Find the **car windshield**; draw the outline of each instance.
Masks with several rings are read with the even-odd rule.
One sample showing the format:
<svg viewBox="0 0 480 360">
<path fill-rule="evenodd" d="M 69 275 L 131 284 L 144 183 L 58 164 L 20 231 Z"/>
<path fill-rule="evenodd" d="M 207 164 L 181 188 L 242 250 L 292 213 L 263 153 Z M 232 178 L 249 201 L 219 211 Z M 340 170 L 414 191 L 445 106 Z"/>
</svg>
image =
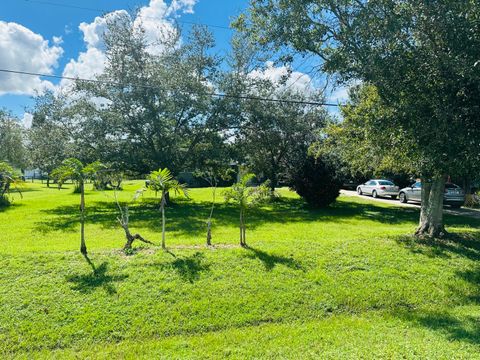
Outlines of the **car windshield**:
<svg viewBox="0 0 480 360">
<path fill-rule="evenodd" d="M 382 185 L 387 185 L 392 186 L 395 184 L 389 181 L 379 181 L 379 184 Z"/>
</svg>

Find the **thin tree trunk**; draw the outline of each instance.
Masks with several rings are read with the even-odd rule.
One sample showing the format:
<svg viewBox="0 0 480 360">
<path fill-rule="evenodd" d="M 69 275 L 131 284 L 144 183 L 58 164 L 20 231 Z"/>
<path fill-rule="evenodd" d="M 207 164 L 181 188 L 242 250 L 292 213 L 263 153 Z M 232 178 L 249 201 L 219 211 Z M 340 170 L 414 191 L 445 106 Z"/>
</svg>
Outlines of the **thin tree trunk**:
<svg viewBox="0 0 480 360">
<path fill-rule="evenodd" d="M 243 221 L 243 234 L 244 246 L 247 246 L 246 239 L 246 229 L 245 216 L 244 214 Z"/>
<path fill-rule="evenodd" d="M 446 232 L 443 223 L 443 201 L 446 177 L 444 176 L 437 176 L 429 182 L 422 178 L 422 201 L 419 225 L 415 234 L 418 236 L 442 237 Z"/>
<path fill-rule="evenodd" d="M 245 247 L 247 246 L 246 239 L 246 228 L 245 221 L 243 218 L 243 246 Z"/>
<path fill-rule="evenodd" d="M 165 197 L 165 193 L 162 192 L 161 208 L 162 218 L 162 248 L 164 249 L 166 248 L 165 235 L 165 201 L 166 203 Z"/>
<path fill-rule="evenodd" d="M 82 181 L 81 180 L 80 185 L 81 200 L 80 202 L 81 222 L 81 245 L 80 250 L 83 255 L 87 255 L 87 250 L 85 240 L 85 199 L 84 186 L 84 182 Z"/>
<path fill-rule="evenodd" d="M 51 176 L 47 175 L 47 181 L 46 185 L 47 183 L 47 188 L 51 187 L 50 186 L 50 177 Z"/>
<path fill-rule="evenodd" d="M 213 189 L 213 191 L 212 204 L 210 214 L 207 223 L 207 242 L 206 240 L 207 246 L 211 246 L 211 237 L 212 239 L 211 232 L 211 223 L 213 215 L 215 203 L 216 195 L 216 183 Z"/>
<path fill-rule="evenodd" d="M 240 220 L 239 224 L 240 234 L 240 246 L 242 246 L 244 245 L 243 238 L 243 211 L 241 208 L 240 213 Z"/>
</svg>

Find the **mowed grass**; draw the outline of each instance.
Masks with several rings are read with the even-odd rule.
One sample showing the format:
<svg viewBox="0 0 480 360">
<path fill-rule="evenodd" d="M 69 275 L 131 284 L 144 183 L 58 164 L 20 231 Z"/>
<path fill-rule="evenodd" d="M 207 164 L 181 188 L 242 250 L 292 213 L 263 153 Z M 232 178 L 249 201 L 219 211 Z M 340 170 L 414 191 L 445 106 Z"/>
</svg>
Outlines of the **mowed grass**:
<svg viewBox="0 0 480 360">
<path fill-rule="evenodd" d="M 367 199 L 342 197 L 329 209 L 311 210 L 294 194 L 283 188 L 277 202 L 249 211 L 247 219 L 247 249 L 238 248 L 238 213 L 234 205 L 225 205 L 219 195 L 213 230 L 214 248 L 205 248 L 205 221 L 209 211 L 211 189 L 191 189 L 191 200 L 176 198 L 174 205 L 167 209 L 167 253 L 158 247 L 138 244 L 135 255 L 127 256 L 120 251 L 125 241 L 123 231 L 116 222 L 117 214 L 112 192 L 87 192 L 88 223 L 86 229 L 89 263 L 79 254 L 78 194 L 72 194 L 72 187 L 60 190 L 35 183 L 26 185 L 23 199 L 16 198 L 13 206 L 0 211 L 0 353 L 3 358 L 205 358 L 332 358 L 422 358 L 470 359 L 480 357 L 480 221 L 461 217 L 446 216 L 448 230 L 456 235 L 447 240 L 415 240 L 409 236 L 417 224 L 418 210 L 371 202 Z M 130 208 L 131 229 L 159 245 L 161 237 L 158 201 L 151 192 Z M 130 199 L 143 182 L 127 182 L 119 196 L 122 201 Z"/>
</svg>

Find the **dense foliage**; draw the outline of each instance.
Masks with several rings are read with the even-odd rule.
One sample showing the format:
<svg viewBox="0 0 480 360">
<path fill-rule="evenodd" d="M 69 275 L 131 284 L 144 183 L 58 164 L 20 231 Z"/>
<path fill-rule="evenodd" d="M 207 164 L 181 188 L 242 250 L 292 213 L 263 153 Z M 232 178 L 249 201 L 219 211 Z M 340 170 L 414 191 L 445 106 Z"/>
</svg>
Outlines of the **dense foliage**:
<svg viewBox="0 0 480 360">
<path fill-rule="evenodd" d="M 23 129 L 19 120 L 10 113 L 4 110 L 0 109 L 0 161 L 5 161 L 14 166 L 22 169 L 27 163 L 27 154 L 25 148 Z"/>
<path fill-rule="evenodd" d="M 379 124 L 379 132 L 367 132 L 373 139 L 388 138 L 381 150 L 387 151 L 400 141 L 409 144 L 415 160 L 415 170 L 428 186 L 424 186 L 419 234 L 438 235 L 444 232 L 441 212 L 444 186 L 448 173 L 467 172 L 480 161 L 480 71 L 480 4 L 476 1 L 455 1 L 445 0 L 422 2 L 411 0 L 348 1 L 340 0 L 253 0 L 247 14 L 241 16 L 236 24 L 237 28 L 249 33 L 252 39 L 275 50 L 292 49 L 299 52 L 315 54 L 320 58 L 323 70 L 336 76 L 343 82 L 355 81 L 375 86 L 381 103 L 393 114 Z"/>
<path fill-rule="evenodd" d="M 291 186 L 310 206 L 319 208 L 328 206 L 336 200 L 340 193 L 341 183 L 337 177 L 334 168 L 326 162 L 322 161 L 322 159 L 309 156 L 295 172 L 291 180 L 292 182 Z"/>
<path fill-rule="evenodd" d="M 13 187 L 19 188 L 17 186 L 19 183 L 19 178 L 14 170 L 8 163 L 0 161 L 0 207 L 5 206 L 10 204 L 9 196 L 11 192 Z"/>
</svg>

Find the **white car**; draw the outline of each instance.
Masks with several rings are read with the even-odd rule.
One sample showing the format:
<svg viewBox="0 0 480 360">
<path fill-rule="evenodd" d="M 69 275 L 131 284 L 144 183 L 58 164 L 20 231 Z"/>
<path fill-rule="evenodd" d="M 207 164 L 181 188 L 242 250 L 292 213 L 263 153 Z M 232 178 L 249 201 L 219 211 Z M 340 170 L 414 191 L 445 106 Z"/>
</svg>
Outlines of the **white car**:
<svg viewBox="0 0 480 360">
<path fill-rule="evenodd" d="M 396 199 L 398 195 L 399 191 L 399 187 L 392 182 L 388 180 L 380 179 L 375 179 L 365 182 L 367 183 L 362 184 L 357 187 L 357 193 L 360 195 L 370 195 L 375 198 L 378 197 L 391 197 L 392 199 Z"/>
</svg>

